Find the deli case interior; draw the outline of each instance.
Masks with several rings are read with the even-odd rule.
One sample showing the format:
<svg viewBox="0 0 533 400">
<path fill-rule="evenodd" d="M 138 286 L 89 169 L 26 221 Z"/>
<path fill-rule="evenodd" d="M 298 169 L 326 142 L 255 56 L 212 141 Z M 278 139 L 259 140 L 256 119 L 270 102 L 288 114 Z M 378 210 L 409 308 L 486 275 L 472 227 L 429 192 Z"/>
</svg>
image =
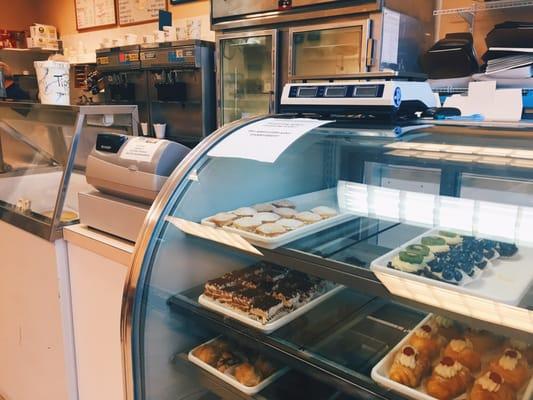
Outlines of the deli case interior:
<svg viewBox="0 0 533 400">
<path fill-rule="evenodd" d="M 533 254 L 533 149 L 530 125 L 439 124 L 433 121 L 380 124 L 356 118 L 359 103 L 345 93 L 344 115 L 317 107 L 307 113 L 300 111 L 244 120 L 220 129 L 196 148 L 174 173 L 169 184 L 156 201 L 137 245 L 123 304 L 123 337 L 128 399 L 388 399 L 479 398 L 488 387 L 521 400 L 530 400 L 533 392 L 533 299 L 531 258 Z M 315 124 L 268 163 L 251 150 L 247 157 L 220 153 L 226 142 L 273 125 L 283 128 Z"/>
<path fill-rule="evenodd" d="M 97 133 L 104 132 L 137 135 L 138 117 L 137 107 L 129 105 L 119 106 L 56 106 L 30 103 L 0 102 L 0 219 L 48 240 L 53 240 L 62 237 L 62 226 L 79 223 L 78 208 L 78 192 L 88 191 L 92 187 L 86 183 L 84 174 L 87 158 L 95 144 Z"/>
</svg>

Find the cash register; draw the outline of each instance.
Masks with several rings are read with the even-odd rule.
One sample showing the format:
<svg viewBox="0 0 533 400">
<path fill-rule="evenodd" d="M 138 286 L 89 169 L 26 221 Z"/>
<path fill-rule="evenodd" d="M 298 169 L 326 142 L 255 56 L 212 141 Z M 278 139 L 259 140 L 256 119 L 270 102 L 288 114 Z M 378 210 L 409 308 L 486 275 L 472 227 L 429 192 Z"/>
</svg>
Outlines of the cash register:
<svg viewBox="0 0 533 400">
<path fill-rule="evenodd" d="M 96 145 L 87 159 L 86 176 L 87 182 L 94 187 L 95 191 L 79 194 L 79 210 L 81 223 L 93 228 L 106 232 L 130 241 L 135 241 L 150 207 L 153 201 L 170 175 L 180 162 L 188 153 L 190 149 L 178 143 L 154 138 L 102 133 L 97 136 Z"/>
</svg>

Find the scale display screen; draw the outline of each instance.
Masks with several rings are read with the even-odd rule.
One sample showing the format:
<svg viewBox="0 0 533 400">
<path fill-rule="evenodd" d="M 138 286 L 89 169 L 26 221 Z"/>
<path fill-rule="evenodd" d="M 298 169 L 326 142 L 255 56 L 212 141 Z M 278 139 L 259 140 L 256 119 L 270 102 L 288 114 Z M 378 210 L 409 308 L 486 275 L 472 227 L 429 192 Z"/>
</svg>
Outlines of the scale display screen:
<svg viewBox="0 0 533 400">
<path fill-rule="evenodd" d="M 318 87 L 300 87 L 298 91 L 298 97 L 316 97 L 318 91 Z"/>
<path fill-rule="evenodd" d="M 379 90 L 379 86 L 368 86 L 364 85 L 366 86 L 356 86 L 354 89 L 353 97 L 380 97 L 378 96 Z"/>
<path fill-rule="evenodd" d="M 347 92 L 347 87 L 345 86 L 341 86 L 339 87 L 329 87 L 327 88 L 325 93 L 325 97 L 345 97 Z"/>
</svg>

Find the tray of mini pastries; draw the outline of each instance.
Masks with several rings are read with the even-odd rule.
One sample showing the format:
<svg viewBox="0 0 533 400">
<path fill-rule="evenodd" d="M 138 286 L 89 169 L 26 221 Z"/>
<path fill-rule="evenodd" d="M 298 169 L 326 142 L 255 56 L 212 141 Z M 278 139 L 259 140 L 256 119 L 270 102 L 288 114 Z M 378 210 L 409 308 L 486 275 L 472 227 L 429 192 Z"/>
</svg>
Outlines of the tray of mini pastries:
<svg viewBox="0 0 533 400">
<path fill-rule="evenodd" d="M 533 395 L 533 346 L 524 342 L 509 339 L 494 335 L 489 332 L 468 329 L 455 322 L 444 317 L 430 314 L 408 335 L 389 352 L 372 370 L 371 376 L 378 383 L 412 399 L 425 400 L 531 400 Z"/>
<path fill-rule="evenodd" d="M 530 264 L 533 259 L 533 249 L 523 246 L 519 249 L 515 244 L 461 235 L 453 232 L 436 229 L 432 229 L 408 242 L 402 246 L 378 258 L 372 262 L 371 268 L 387 287 L 388 279 L 382 279 L 382 274 L 393 277 L 425 283 L 455 291 L 489 299 L 512 305 L 518 305 L 533 283 L 533 269 Z"/>
<path fill-rule="evenodd" d="M 240 346 L 234 341 L 219 336 L 191 350 L 188 354 L 188 360 L 248 395 L 256 394 L 288 371 L 287 367 L 282 368 L 276 363 L 266 358 L 257 352 Z"/>
<path fill-rule="evenodd" d="M 296 271 L 291 270 L 271 264 L 261 262 L 251 267 L 227 273 L 221 277 L 205 282 L 204 290 L 198 300 L 200 304 L 212 310 L 231 317 L 266 333 L 270 333 L 305 313 L 342 289 L 340 285 Z"/>
<path fill-rule="evenodd" d="M 275 248 L 307 235 L 335 225 L 352 218 L 349 214 L 344 214 L 339 211 L 336 198 L 336 189 L 327 189 L 315 192 L 279 200 L 242 207 L 237 209 L 220 212 L 215 215 L 202 219 L 201 223 L 213 227 L 217 227 L 238 234 L 246 239 L 251 243 L 266 248 Z"/>
</svg>

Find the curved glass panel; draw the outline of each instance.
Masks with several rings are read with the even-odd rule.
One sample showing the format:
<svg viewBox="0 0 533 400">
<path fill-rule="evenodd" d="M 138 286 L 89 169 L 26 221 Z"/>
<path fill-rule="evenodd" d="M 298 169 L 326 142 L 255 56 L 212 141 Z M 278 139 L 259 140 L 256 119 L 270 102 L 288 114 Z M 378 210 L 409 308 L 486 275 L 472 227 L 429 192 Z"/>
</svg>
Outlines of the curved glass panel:
<svg viewBox="0 0 533 400">
<path fill-rule="evenodd" d="M 309 391 L 308 398 L 328 398 L 339 391 L 358 398 L 393 398 L 392 394 L 374 383 L 370 376 L 371 370 L 426 314 L 411 305 L 424 304 L 448 315 L 465 315 L 462 323 L 473 328 L 502 327 L 498 332 L 513 336 L 529 330 L 533 297 L 528 284 L 533 278 L 523 263 L 532 255 L 533 237 L 528 227 L 533 220 L 533 147 L 531 140 L 520 132 L 461 127 L 420 127 L 398 139 L 392 130 L 367 127 L 339 120 L 312 130 L 293 143 L 273 164 L 236 158 L 214 158 L 203 154 L 177 185 L 158 222 L 145 256 L 135 307 L 134 338 L 135 381 L 138 399 L 241 398 L 240 391 L 189 360 L 200 352 L 189 351 L 222 334 L 253 364 L 259 355 L 278 365 L 291 367 L 284 376 L 261 391 L 258 398 L 302 398 L 295 390 Z M 482 260 L 471 261 L 475 274 L 462 264 L 453 266 L 467 282 L 450 282 L 438 269 L 445 252 L 475 258 L 482 243 Z M 408 242 L 420 243 L 425 236 L 432 236 L 425 240 L 435 261 L 399 258 L 398 253 Z M 310 304 L 296 317 L 269 333 L 241 319 L 251 317 L 280 319 Z M 256 300 L 260 295 L 276 297 L 279 293 L 283 309 L 268 308 Z M 291 278 L 298 280 L 298 295 L 283 294 L 280 283 Z M 226 370 L 216 349 L 203 360 Z M 263 225 L 273 219 L 279 226 L 278 214 L 294 222 L 281 228 Z M 211 308 L 208 297 L 240 315 Z M 236 214 L 262 219 L 258 225 L 249 220 L 236 222 Z M 403 263 L 423 272 L 409 275 Z M 509 311 L 508 317 L 491 311 L 498 307 Z M 508 283 L 495 283 L 492 278 L 504 275 Z M 254 297 L 240 291 L 251 287 L 257 291 Z M 425 288 L 434 288 L 431 299 L 424 297 Z M 408 287 L 411 281 L 420 288 L 417 293 Z M 405 299 L 392 302 L 390 292 Z M 205 282 L 223 277 L 208 287 Z M 454 301 L 461 296 L 461 310 Z M 400 271 L 403 286 L 396 283 Z M 228 287 L 246 286 L 232 292 Z M 439 292 L 450 301 L 442 303 Z M 256 282 L 254 273 L 265 281 Z"/>
</svg>

